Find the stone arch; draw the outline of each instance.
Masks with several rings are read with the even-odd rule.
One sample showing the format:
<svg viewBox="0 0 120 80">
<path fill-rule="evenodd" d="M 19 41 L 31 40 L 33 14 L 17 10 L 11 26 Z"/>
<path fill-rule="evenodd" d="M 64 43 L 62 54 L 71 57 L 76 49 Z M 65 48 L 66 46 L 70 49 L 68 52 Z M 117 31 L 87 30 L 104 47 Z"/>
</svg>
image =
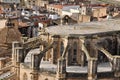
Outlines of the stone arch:
<svg viewBox="0 0 120 80">
<path fill-rule="evenodd" d="M 102 47 L 106 50 L 111 53 L 112 50 L 112 45 L 111 47 L 112 43 L 112 39 L 110 37 L 108 38 L 104 38 L 99 40 L 97 44 L 98 46 Z M 105 62 L 109 60 L 109 58 L 104 54 L 102 53 L 104 52 L 98 51 L 98 58 L 100 62 Z M 111 55 L 112 55 L 113 54 L 111 54 Z"/>
<path fill-rule="evenodd" d="M 24 73 L 23 76 L 23 80 L 28 80 L 28 77 L 26 73 Z"/>
</svg>

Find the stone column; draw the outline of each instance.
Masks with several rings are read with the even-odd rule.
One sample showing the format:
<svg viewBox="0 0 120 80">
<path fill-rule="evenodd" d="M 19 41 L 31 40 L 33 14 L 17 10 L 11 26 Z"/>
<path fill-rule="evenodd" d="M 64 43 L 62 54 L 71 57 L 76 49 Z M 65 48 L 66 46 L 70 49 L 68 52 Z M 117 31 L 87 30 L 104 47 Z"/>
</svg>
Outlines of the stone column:
<svg viewBox="0 0 120 80">
<path fill-rule="evenodd" d="M 51 52 L 51 56 L 50 61 L 53 65 L 54 63 L 54 52 L 52 47 Z"/>
<path fill-rule="evenodd" d="M 44 50 L 44 46 L 42 45 L 40 45 L 39 48 L 40 52 Z M 41 58 L 44 60 L 45 58 L 46 57 Z"/>
<path fill-rule="evenodd" d="M 88 60 L 88 80 L 97 80 L 97 58 L 91 58 L 89 59 Z"/>
<path fill-rule="evenodd" d="M 85 56 L 84 52 L 81 51 L 81 63 L 80 63 L 83 68 L 85 65 Z"/>
<path fill-rule="evenodd" d="M 82 43 L 80 39 L 79 42 L 79 50 L 78 48 L 80 56 L 79 59 L 80 57 L 80 61 L 79 62 L 82 67 L 85 66 L 85 55 L 83 51 L 82 50 Z"/>
<path fill-rule="evenodd" d="M 63 41 L 64 45 L 64 50 L 62 56 L 62 57 L 66 59 L 66 66 L 70 65 L 69 64 L 69 60 L 68 49 L 66 53 L 65 52 L 66 49 L 68 45 L 68 38 L 66 37 L 62 39 L 65 41 Z M 70 46 L 69 45 L 69 47 L 70 47 Z"/>
<path fill-rule="evenodd" d="M 57 70 L 56 74 L 57 72 L 56 79 L 57 80 L 65 80 L 66 78 L 66 59 L 62 58 L 60 58 L 59 60 L 58 58 Z"/>
<path fill-rule="evenodd" d="M 114 72 L 114 76 L 116 79 L 116 80 L 120 79 L 120 56 L 114 56 L 113 59 L 113 64 L 112 68 Z"/>
<path fill-rule="evenodd" d="M 50 50 L 48 50 L 45 56 L 45 60 L 48 61 L 49 61 L 50 57 L 51 57 L 50 52 Z M 50 38 L 49 32 L 47 35 L 47 40 L 49 45 L 51 43 Z"/>
</svg>

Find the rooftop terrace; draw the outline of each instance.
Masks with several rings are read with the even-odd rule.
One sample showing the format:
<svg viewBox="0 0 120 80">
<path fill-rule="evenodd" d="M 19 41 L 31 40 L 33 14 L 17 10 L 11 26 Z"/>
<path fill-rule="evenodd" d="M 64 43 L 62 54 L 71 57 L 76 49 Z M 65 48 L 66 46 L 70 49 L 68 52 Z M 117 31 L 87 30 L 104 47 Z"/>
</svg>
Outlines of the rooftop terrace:
<svg viewBox="0 0 120 80">
<path fill-rule="evenodd" d="M 90 34 L 88 35 L 95 34 L 105 33 L 114 32 L 119 32 L 120 30 L 120 19 L 115 20 L 111 19 L 112 20 L 102 21 L 97 22 L 99 21 L 93 22 L 84 23 L 69 25 L 62 25 L 54 26 L 46 28 L 46 32 L 50 33 L 52 35 L 66 35 L 64 36 L 70 35 L 74 35 L 72 34 L 76 35 L 80 35 L 79 36 L 83 35 L 87 35 Z"/>
</svg>

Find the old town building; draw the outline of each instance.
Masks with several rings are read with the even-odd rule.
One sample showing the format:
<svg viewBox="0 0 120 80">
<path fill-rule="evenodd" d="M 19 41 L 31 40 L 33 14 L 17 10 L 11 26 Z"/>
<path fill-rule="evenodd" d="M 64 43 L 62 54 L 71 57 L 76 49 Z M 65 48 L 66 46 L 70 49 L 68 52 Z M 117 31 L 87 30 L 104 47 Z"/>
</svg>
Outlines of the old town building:
<svg viewBox="0 0 120 80">
<path fill-rule="evenodd" d="M 120 20 L 108 20 L 110 21 L 93 22 L 89 23 L 85 23 L 70 25 L 60 25 L 46 28 L 45 31 L 45 36 L 41 35 L 41 36 L 37 38 L 33 38 L 22 44 L 18 42 L 13 42 L 12 47 L 12 64 L 13 66 L 11 72 L 11 76 L 9 75 L 10 78 L 7 80 L 84 80 L 113 79 L 119 80 L 120 78 L 120 44 L 119 39 L 120 41 L 120 37 L 119 30 L 120 32 L 119 23 Z M 13 77 L 12 79 L 12 75 L 14 75 Z"/>
</svg>

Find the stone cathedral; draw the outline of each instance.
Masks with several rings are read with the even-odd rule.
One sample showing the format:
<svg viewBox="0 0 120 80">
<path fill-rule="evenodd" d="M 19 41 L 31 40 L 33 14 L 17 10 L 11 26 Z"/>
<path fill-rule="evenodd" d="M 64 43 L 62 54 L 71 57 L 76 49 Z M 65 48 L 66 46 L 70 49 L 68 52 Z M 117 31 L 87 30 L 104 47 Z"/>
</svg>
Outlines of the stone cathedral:
<svg viewBox="0 0 120 80">
<path fill-rule="evenodd" d="M 45 28 L 45 30 L 44 35 L 40 35 L 39 37 L 33 39 L 33 43 L 32 44 L 29 40 L 22 43 L 18 42 L 13 42 L 12 47 L 12 62 L 13 68 L 12 66 L 11 73 L 15 76 L 13 77 L 9 77 L 9 79 L 7 80 L 100 80 L 110 79 L 119 80 L 120 78 L 120 20 L 110 20 L 106 21 L 94 22 L 89 23 L 85 23 L 70 25 L 69 24 L 65 25 L 61 25 L 50 27 Z"/>
</svg>

